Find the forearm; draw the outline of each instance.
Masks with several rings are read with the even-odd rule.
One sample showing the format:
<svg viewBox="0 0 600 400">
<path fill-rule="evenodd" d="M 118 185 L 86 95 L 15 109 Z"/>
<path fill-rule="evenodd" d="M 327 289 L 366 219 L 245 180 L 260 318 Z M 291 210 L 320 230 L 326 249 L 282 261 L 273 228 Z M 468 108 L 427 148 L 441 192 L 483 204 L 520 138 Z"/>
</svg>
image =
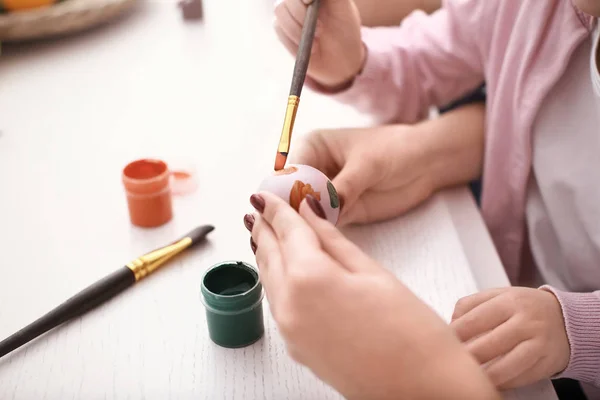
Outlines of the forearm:
<svg viewBox="0 0 600 400">
<path fill-rule="evenodd" d="M 362 24 L 369 27 L 380 26 L 391 26 L 400 24 L 403 19 L 413 11 L 417 9 L 423 10 L 427 13 L 431 13 L 441 7 L 441 0 L 354 0 L 361 17 Z"/>
<path fill-rule="evenodd" d="M 482 102 L 466 105 L 441 115 L 437 118 L 424 121 L 416 125 L 414 132 L 415 140 L 419 141 L 421 150 L 426 160 L 424 164 L 427 169 L 427 174 L 433 191 L 456 185 L 465 184 L 481 176 L 484 156 L 485 106 Z"/>
<path fill-rule="evenodd" d="M 342 90 L 334 92 L 320 88 L 317 81 L 308 76 L 307 83 L 313 90 L 324 92 L 340 102 L 354 106 L 358 110 L 374 117 L 377 122 L 385 124 L 396 123 L 412 124 L 425 119 L 431 106 L 442 107 L 476 89 L 484 81 L 481 47 L 474 32 L 480 28 L 479 24 L 464 23 L 466 20 L 483 21 L 493 9 L 489 2 L 478 2 L 474 0 L 451 2 L 430 16 L 420 13 L 415 13 L 405 19 L 400 27 L 386 28 L 362 28 L 362 39 L 367 50 L 363 68 L 350 84 Z"/>
<path fill-rule="evenodd" d="M 450 327 L 437 313 L 390 273 L 386 280 L 395 285 L 394 303 L 387 309 L 391 316 L 381 328 L 395 332 L 393 339 L 386 343 L 384 352 L 392 356 L 380 358 L 381 362 L 374 365 L 363 364 L 358 357 L 353 367 L 353 376 L 369 384 L 355 385 L 346 380 L 338 389 L 348 400 L 376 400 L 399 399 L 424 400 L 500 400 L 500 396 L 485 372 L 458 339 Z M 404 309 L 403 315 L 392 315 L 395 309 Z M 365 388 L 359 391 L 351 390 L 356 388 Z"/>
</svg>

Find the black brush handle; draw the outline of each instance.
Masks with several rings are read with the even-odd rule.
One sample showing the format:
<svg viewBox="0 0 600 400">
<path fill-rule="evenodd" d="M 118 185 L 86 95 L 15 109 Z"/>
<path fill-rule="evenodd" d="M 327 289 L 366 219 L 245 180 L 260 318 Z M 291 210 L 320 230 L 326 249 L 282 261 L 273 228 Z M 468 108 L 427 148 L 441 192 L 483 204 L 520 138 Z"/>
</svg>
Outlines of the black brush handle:
<svg viewBox="0 0 600 400">
<path fill-rule="evenodd" d="M 132 270 L 127 267 L 123 267 L 86 288 L 46 314 L 1 342 L 0 343 L 0 358 L 57 326 L 69 320 L 81 315 L 95 307 L 109 300 L 135 283 L 135 276 Z"/>
<path fill-rule="evenodd" d="M 310 59 L 318 15 L 321 0 L 314 0 L 308 7 L 304 22 L 300 41 L 294 68 L 292 82 L 290 91 L 290 95 L 300 97 L 304 83 Z"/>
</svg>

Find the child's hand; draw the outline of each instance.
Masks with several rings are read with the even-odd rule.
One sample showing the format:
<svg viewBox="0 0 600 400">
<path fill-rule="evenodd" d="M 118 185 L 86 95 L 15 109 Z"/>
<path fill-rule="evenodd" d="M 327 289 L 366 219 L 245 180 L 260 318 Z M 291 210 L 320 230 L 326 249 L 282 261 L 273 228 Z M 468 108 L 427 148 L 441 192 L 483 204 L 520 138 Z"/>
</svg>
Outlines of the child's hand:
<svg viewBox="0 0 600 400">
<path fill-rule="evenodd" d="M 554 295 L 548 291 L 528 288 L 510 287 L 485 291 L 461 299 L 456 304 L 451 324 L 460 340 L 464 342 L 471 353 L 485 368 L 492 381 L 503 390 L 533 383 L 541 379 L 548 378 L 564 370 L 569 362 L 570 349 L 560 304 Z"/>
<path fill-rule="evenodd" d="M 430 158 L 434 157 L 433 152 L 428 151 L 422 140 L 425 136 L 415 127 L 404 125 L 390 125 L 369 128 L 343 129 L 316 132 L 300 139 L 290 156 L 290 162 L 311 165 L 330 177 L 339 194 L 342 204 L 339 226 L 351 223 L 365 223 L 379 221 L 398 216 L 419 204 L 430 196 L 434 190 L 432 172 L 429 167 L 434 163 Z"/>
<path fill-rule="evenodd" d="M 321 0 L 317 25 L 309 67 L 307 74 L 321 85 L 330 88 L 335 88 L 352 80 L 359 72 L 364 64 L 365 50 L 361 40 L 360 19 L 357 9 L 352 0 Z M 275 10 L 275 29 L 280 40 L 295 57 L 301 37 L 302 26 L 306 13 L 307 5 L 313 0 L 278 0 Z"/>
</svg>

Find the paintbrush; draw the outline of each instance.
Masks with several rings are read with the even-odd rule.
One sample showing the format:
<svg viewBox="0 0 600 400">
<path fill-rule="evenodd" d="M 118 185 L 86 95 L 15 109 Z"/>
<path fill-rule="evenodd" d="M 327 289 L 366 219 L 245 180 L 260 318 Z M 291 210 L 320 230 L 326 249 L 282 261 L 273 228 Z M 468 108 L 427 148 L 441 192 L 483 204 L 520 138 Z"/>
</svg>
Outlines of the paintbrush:
<svg viewBox="0 0 600 400">
<path fill-rule="evenodd" d="M 116 271 L 91 285 L 27 326 L 0 342 L 0 358 L 52 329 L 82 314 L 109 300 L 156 270 L 176 255 L 202 242 L 208 233 L 214 230 L 213 226 L 208 225 L 198 227 L 180 239 L 166 246 L 155 250 L 135 259 Z"/>
<path fill-rule="evenodd" d="M 297 111 L 299 105 L 300 97 L 307 71 L 311 53 L 318 15 L 320 0 L 315 0 L 308 6 L 302 30 L 301 37 L 295 63 L 290 91 L 281 135 L 275 161 L 275 171 L 282 170 L 285 166 L 289 152 L 292 134 Z"/>
</svg>

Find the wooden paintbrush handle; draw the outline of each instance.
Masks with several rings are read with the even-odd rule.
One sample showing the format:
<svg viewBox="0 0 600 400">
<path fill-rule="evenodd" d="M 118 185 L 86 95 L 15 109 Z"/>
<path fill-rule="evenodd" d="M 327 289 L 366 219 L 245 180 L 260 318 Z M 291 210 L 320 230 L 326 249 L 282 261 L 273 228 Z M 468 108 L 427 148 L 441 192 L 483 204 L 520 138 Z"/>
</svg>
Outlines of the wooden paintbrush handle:
<svg viewBox="0 0 600 400">
<path fill-rule="evenodd" d="M 133 272 L 127 267 L 123 267 L 83 290 L 54 309 L 6 339 L 0 342 L 0 358 L 48 331 L 67 321 L 83 314 L 89 310 L 112 298 L 135 283 L 135 277 Z"/>
<path fill-rule="evenodd" d="M 290 96 L 295 96 L 300 97 L 309 64 L 316 26 L 320 4 L 320 0 L 314 0 L 308 7 L 304 22 L 300 41 L 295 63 L 291 87 L 290 92 Z"/>
</svg>

